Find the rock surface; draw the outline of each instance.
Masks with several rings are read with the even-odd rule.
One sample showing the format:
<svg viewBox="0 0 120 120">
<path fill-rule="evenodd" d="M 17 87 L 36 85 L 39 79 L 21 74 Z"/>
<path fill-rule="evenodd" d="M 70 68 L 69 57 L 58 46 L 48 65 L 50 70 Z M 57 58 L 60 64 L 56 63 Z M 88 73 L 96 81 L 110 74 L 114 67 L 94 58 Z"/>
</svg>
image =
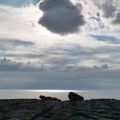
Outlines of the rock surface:
<svg viewBox="0 0 120 120">
<path fill-rule="evenodd" d="M 84 97 L 77 94 L 73 92 L 70 92 L 68 95 L 69 100 L 72 101 L 80 101 L 84 100 Z"/>
<path fill-rule="evenodd" d="M 41 96 L 39 98 L 44 101 L 47 100 L 58 101 L 62 101 L 60 99 L 53 97 L 49 97 L 51 96 L 47 97 L 43 95 L 39 95 Z"/>
<path fill-rule="evenodd" d="M 120 120 L 120 100 L 110 99 L 96 99 L 77 101 L 73 102 L 69 101 L 61 101 L 47 100 L 29 99 L 14 99 L 12 100 L 0 100 L 0 120 Z"/>
</svg>

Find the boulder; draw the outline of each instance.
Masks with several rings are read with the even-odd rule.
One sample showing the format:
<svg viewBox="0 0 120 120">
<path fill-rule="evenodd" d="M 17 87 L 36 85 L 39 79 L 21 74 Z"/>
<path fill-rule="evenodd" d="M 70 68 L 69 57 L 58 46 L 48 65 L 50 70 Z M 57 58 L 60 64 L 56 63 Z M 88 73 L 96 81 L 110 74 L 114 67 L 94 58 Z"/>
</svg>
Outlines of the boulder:
<svg viewBox="0 0 120 120">
<path fill-rule="evenodd" d="M 40 95 L 39 99 L 40 97 L 40 99 L 45 101 L 45 100 L 58 101 L 62 101 L 60 99 L 53 97 L 47 97 L 43 95 Z"/>
<path fill-rule="evenodd" d="M 69 100 L 72 101 L 80 101 L 84 100 L 84 97 L 77 94 L 73 92 L 70 92 L 68 95 Z"/>
</svg>

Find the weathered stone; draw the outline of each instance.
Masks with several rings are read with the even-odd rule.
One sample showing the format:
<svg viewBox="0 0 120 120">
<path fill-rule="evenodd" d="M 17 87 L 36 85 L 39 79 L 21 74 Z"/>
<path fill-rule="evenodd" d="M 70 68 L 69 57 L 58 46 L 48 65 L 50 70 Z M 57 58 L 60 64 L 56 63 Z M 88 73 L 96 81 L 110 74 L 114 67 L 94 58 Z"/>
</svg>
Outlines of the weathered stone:
<svg viewBox="0 0 120 120">
<path fill-rule="evenodd" d="M 58 101 L 62 101 L 60 99 L 53 97 L 48 97 L 41 95 L 39 98 L 42 100 L 47 100 Z"/>
<path fill-rule="evenodd" d="M 73 92 L 70 92 L 68 95 L 69 100 L 72 101 L 80 101 L 84 100 L 84 97 L 81 96 Z"/>
</svg>

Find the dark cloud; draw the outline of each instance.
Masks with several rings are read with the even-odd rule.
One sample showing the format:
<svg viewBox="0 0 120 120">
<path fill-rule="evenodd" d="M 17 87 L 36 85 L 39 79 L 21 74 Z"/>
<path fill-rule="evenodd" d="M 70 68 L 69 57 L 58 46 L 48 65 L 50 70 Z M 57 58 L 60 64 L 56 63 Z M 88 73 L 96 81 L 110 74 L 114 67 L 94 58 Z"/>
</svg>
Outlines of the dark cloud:
<svg viewBox="0 0 120 120">
<path fill-rule="evenodd" d="M 92 37 L 99 41 L 103 41 L 111 44 L 120 44 L 120 39 L 113 36 L 105 35 L 91 35 L 91 37 Z"/>
<path fill-rule="evenodd" d="M 43 26 L 47 28 L 49 30 L 56 33 L 61 34 L 66 34 L 76 32 L 78 31 L 80 26 L 81 26 L 85 23 L 84 20 L 83 15 L 81 13 L 81 9 L 83 8 L 79 7 L 80 8 L 76 7 L 79 5 L 74 5 L 68 0 L 45 0 L 40 4 L 40 8 L 43 12 L 43 16 L 40 18 L 39 23 Z"/>
<path fill-rule="evenodd" d="M 106 0 L 103 2 L 102 2 L 99 0 L 93 0 L 95 4 L 95 6 L 96 4 L 98 8 L 103 10 L 103 12 L 104 16 L 108 18 L 111 17 L 115 16 L 115 13 L 117 9 L 113 2 L 115 1 L 111 0 Z"/>
<path fill-rule="evenodd" d="M 108 18 L 112 18 L 111 19 L 112 22 L 110 23 L 116 24 L 120 24 L 120 14 L 119 3 L 120 5 L 119 1 L 109 0 L 105 0 L 101 2 L 102 1 L 97 0 L 93 0 L 93 1 L 98 8 L 103 11 L 103 13 L 104 17 Z"/>
<path fill-rule="evenodd" d="M 110 3 L 110 0 L 106 0 L 106 1 L 102 6 L 105 18 L 106 17 L 113 17 L 115 15 L 116 9 L 116 5 L 115 7 L 112 1 L 112 0 L 111 1 Z"/>
<path fill-rule="evenodd" d="M 112 22 L 115 24 L 120 24 L 120 13 L 117 13 L 115 20 Z"/>
</svg>

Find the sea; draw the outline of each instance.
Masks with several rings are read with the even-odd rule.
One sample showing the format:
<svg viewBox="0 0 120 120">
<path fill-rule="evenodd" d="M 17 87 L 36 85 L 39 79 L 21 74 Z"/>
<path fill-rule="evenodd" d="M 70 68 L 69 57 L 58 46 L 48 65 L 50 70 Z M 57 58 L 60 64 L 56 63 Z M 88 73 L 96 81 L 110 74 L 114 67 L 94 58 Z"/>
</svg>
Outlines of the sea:
<svg viewBox="0 0 120 120">
<path fill-rule="evenodd" d="M 0 89 L 0 99 L 39 99 L 40 94 L 41 95 L 54 97 L 58 98 L 62 100 L 68 100 L 68 93 L 70 92 L 74 92 L 78 94 L 83 96 L 86 99 L 100 99 L 104 98 L 109 99 L 120 99 L 120 95 L 118 90 L 87 90 L 89 91 L 85 90 L 55 90 L 41 89 L 43 90 L 35 89 L 30 89 L 32 90 L 28 89 L 27 90 L 25 89 Z"/>
</svg>

